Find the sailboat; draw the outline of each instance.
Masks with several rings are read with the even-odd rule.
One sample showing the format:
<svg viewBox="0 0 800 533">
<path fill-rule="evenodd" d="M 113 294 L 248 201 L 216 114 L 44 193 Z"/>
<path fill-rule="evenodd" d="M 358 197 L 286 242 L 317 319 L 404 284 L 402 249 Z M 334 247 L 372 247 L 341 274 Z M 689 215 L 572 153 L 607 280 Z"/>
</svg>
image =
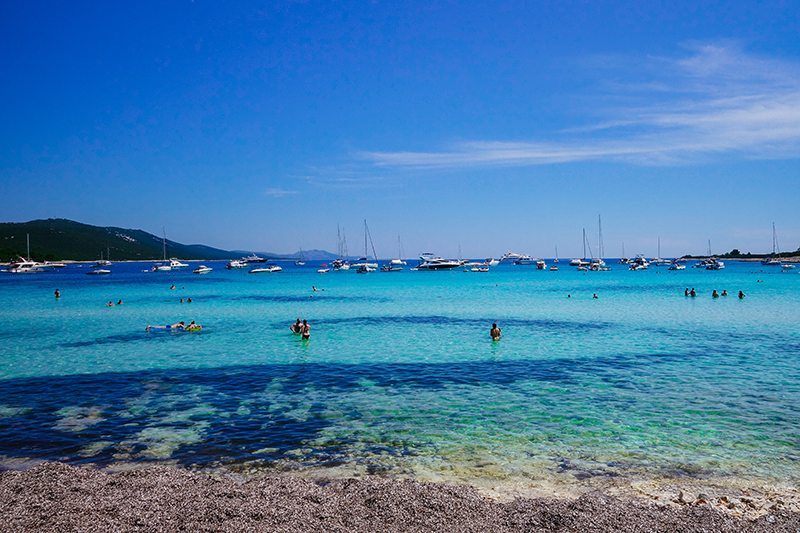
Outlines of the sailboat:
<svg viewBox="0 0 800 533">
<path fill-rule="evenodd" d="M 398 257 L 395 259 L 391 259 L 388 263 L 381 267 L 381 271 L 387 272 L 402 271 L 407 264 L 402 258 L 403 255 L 402 250 L 402 245 L 400 240 L 400 236 L 398 234 Z"/>
<path fill-rule="evenodd" d="M 650 261 L 651 264 L 657 267 L 663 266 L 671 264 L 671 260 L 661 258 L 660 247 L 660 235 L 658 238 L 658 256 Z"/>
<path fill-rule="evenodd" d="M 303 253 L 302 248 L 301 248 L 299 252 L 299 256 L 295 263 L 296 266 L 304 266 L 305 262 Z"/>
<path fill-rule="evenodd" d="M 30 243 L 29 234 L 26 234 L 27 248 L 27 258 L 19 257 L 17 260 L 10 263 L 9 267 L 6 271 L 10 273 L 35 273 L 42 272 L 41 264 L 31 259 L 30 250 Z"/>
<path fill-rule="evenodd" d="M 556 244 L 555 249 L 555 257 L 553 262 L 554 264 L 550 266 L 549 270 L 552 271 L 557 271 L 559 270 L 557 264 L 559 262 L 558 255 L 558 249 Z"/>
<path fill-rule="evenodd" d="M 593 271 L 609 271 L 610 269 L 603 260 L 604 250 L 602 234 L 601 216 L 598 214 L 598 258 L 592 259 L 590 264 L 589 269 Z"/>
<path fill-rule="evenodd" d="M 102 267 L 109 266 L 111 265 L 109 248 L 107 247 L 106 257 L 104 260 L 103 255 L 101 250 L 100 254 L 100 258 L 99 260 L 95 262 L 94 266 L 97 267 Z"/>
<path fill-rule="evenodd" d="M 773 221 L 772 226 L 772 235 L 773 239 L 772 246 L 772 252 L 771 256 L 767 259 L 761 261 L 761 264 L 767 266 L 781 266 L 781 261 L 775 256 L 780 253 L 776 233 L 775 224 Z"/>
<path fill-rule="evenodd" d="M 365 218 L 364 223 L 364 256 L 358 259 L 358 261 L 350 266 L 356 267 L 358 273 L 367 273 L 376 271 L 378 268 L 377 257 L 368 228 L 367 222 Z M 373 256 L 376 262 L 370 262 L 368 259 L 367 246 L 369 238 L 369 243 L 372 247 Z"/>
<path fill-rule="evenodd" d="M 338 257 L 331 262 L 331 267 L 335 270 L 350 270 L 350 265 L 347 259 L 348 252 L 347 249 L 346 236 L 344 233 L 344 229 L 337 224 L 337 249 Z"/>
<path fill-rule="evenodd" d="M 621 264 L 628 264 L 630 263 L 630 259 L 626 256 L 624 242 L 622 242 L 622 255 L 618 262 Z"/>
<path fill-rule="evenodd" d="M 163 234 L 162 244 L 163 252 L 163 259 L 162 263 L 158 263 L 154 264 L 151 268 L 151 272 L 160 272 L 171 271 L 172 267 L 167 260 L 166 255 L 166 240 L 165 229 L 162 228 Z"/>
<path fill-rule="evenodd" d="M 580 270 L 586 270 L 590 263 L 586 259 L 586 235 L 585 228 L 583 228 L 582 242 L 583 248 L 583 259 L 579 259 L 575 258 L 570 261 L 570 266 L 576 266 Z"/>
</svg>

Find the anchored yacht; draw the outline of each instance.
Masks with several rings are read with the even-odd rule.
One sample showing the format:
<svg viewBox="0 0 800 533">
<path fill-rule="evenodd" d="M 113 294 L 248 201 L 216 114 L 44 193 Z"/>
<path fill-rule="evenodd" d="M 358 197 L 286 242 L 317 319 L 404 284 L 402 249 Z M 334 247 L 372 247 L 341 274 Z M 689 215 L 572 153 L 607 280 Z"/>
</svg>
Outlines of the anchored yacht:
<svg viewBox="0 0 800 533">
<path fill-rule="evenodd" d="M 420 270 L 450 270 L 461 266 L 461 262 L 454 259 L 445 259 L 430 253 L 424 253 L 420 255 L 420 262 L 416 268 Z"/>
</svg>

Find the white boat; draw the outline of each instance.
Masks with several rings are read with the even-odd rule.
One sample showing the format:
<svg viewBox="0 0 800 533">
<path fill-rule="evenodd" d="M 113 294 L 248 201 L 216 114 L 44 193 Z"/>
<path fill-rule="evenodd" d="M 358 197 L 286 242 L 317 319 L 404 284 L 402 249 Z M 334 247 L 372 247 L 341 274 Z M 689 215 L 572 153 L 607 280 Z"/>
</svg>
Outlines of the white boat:
<svg viewBox="0 0 800 533">
<path fill-rule="evenodd" d="M 490 270 L 488 266 L 475 266 L 477 267 L 473 267 L 469 270 L 472 272 L 489 272 L 489 270 Z"/>
<path fill-rule="evenodd" d="M 173 269 L 176 269 L 185 268 L 189 266 L 187 263 L 182 262 L 176 258 L 170 258 L 169 262 L 169 266 Z"/>
<path fill-rule="evenodd" d="M 508 251 L 500 258 L 499 263 L 514 263 L 525 255 L 517 253 L 516 252 Z"/>
<path fill-rule="evenodd" d="M 402 271 L 407 264 L 407 262 L 402 259 L 403 255 L 402 245 L 400 240 L 400 236 L 398 234 L 398 258 L 389 260 L 389 263 L 381 267 L 381 271 L 387 272 L 391 272 Z"/>
<path fill-rule="evenodd" d="M 150 270 L 152 272 L 167 272 L 173 269 L 172 263 L 173 259 L 167 260 L 166 257 L 166 239 L 165 230 L 162 229 L 163 233 L 162 244 L 163 261 L 161 263 L 157 263 L 152 266 Z"/>
<path fill-rule="evenodd" d="M 230 260 L 226 265 L 226 269 L 239 269 L 246 268 L 249 266 L 247 262 L 240 260 Z"/>
<path fill-rule="evenodd" d="M 334 271 L 345 270 L 350 270 L 350 265 L 346 258 L 348 255 L 346 236 L 343 229 L 337 223 L 337 249 L 338 257 L 330 263 Z"/>
<path fill-rule="evenodd" d="M 366 219 L 364 221 L 364 256 L 360 257 L 356 262 L 351 264 L 350 267 L 354 268 L 360 273 L 375 272 L 379 267 L 377 261 L 377 257 L 368 227 Z M 370 261 L 368 258 L 368 240 L 372 250 L 375 261 Z"/>
<path fill-rule="evenodd" d="M 326 263 L 324 263 L 320 266 L 322 267 L 317 270 L 318 273 L 326 273 L 330 272 L 330 269 Z"/>
<path fill-rule="evenodd" d="M 533 265 L 538 261 L 534 258 L 528 255 L 522 255 L 516 259 L 513 263 L 513 264 L 518 265 Z"/>
<path fill-rule="evenodd" d="M 297 266 L 305 266 L 305 262 L 303 253 L 302 248 L 299 251 L 298 259 L 293 263 Z"/>
<path fill-rule="evenodd" d="M 415 267 L 419 270 L 451 270 L 460 266 L 461 266 L 461 262 L 454 259 L 445 259 L 430 253 L 424 253 L 420 255 L 420 263 Z"/>
<path fill-rule="evenodd" d="M 678 262 L 673 262 L 668 269 L 668 270 L 672 271 L 685 270 L 686 266 Z"/>
<path fill-rule="evenodd" d="M 549 271 L 557 271 L 559 270 L 558 266 L 554 265 L 552 265 L 549 269 Z"/>
<path fill-rule="evenodd" d="M 639 254 L 632 259 L 629 263 L 629 270 L 645 270 L 649 267 L 649 263 L 643 254 Z"/>
<path fill-rule="evenodd" d="M 540 259 L 536 261 L 536 266 L 538 270 L 545 270 L 547 267 L 545 260 L 541 259 Z"/>
<path fill-rule="evenodd" d="M 724 262 L 719 260 L 715 258 L 711 258 L 709 263 L 707 264 L 706 269 L 707 270 L 720 270 L 725 268 L 725 266 Z"/>
<path fill-rule="evenodd" d="M 269 266 L 253 268 L 249 272 L 250 274 L 265 273 L 273 273 L 282 271 L 282 267 L 275 265 L 267 265 Z"/>
<path fill-rule="evenodd" d="M 99 268 L 95 268 L 85 273 L 88 275 L 107 275 L 111 274 L 111 270 L 107 269 Z"/>
<path fill-rule="evenodd" d="M 604 260 L 599 258 L 591 260 L 590 264 L 588 269 L 592 271 L 609 271 L 612 269 L 607 266 Z"/>
<path fill-rule="evenodd" d="M 203 265 L 201 265 L 194 269 L 193 268 L 193 273 L 198 274 L 206 274 L 214 270 L 213 269 L 213 268 Z"/>
<path fill-rule="evenodd" d="M 19 257 L 19 259 L 9 264 L 5 272 L 14 273 L 38 273 L 43 271 L 41 268 L 39 263 L 31 260 Z"/>
<path fill-rule="evenodd" d="M 105 259 L 103 258 L 103 254 L 101 250 L 100 255 L 100 259 L 94 263 L 93 267 L 105 267 L 110 266 L 113 264 L 110 260 L 110 253 L 108 247 Z"/>
<path fill-rule="evenodd" d="M 267 261 L 267 259 L 259 256 L 255 253 L 251 253 L 251 255 L 242 257 L 240 261 L 244 263 L 263 263 Z"/>
<path fill-rule="evenodd" d="M 765 266 L 780 266 L 783 268 L 784 266 L 779 259 L 775 256 L 780 253 L 777 238 L 775 227 L 775 223 L 773 221 L 772 226 L 772 234 L 773 239 L 772 248 L 772 252 L 771 257 L 761 261 L 761 264 Z"/>
<path fill-rule="evenodd" d="M 485 265 L 490 267 L 499 265 L 500 264 L 500 260 L 492 258 L 486 258 L 484 262 Z"/>
<path fill-rule="evenodd" d="M 42 272 L 41 264 L 30 259 L 30 243 L 29 234 L 26 234 L 27 252 L 26 258 L 20 257 L 15 261 L 9 264 L 5 272 L 14 273 L 37 273 Z"/>
<path fill-rule="evenodd" d="M 795 269 L 795 265 L 790 263 L 783 263 L 785 264 L 781 264 L 782 271 L 783 270 L 790 270 Z"/>
<path fill-rule="evenodd" d="M 44 263 L 40 263 L 38 267 L 45 269 L 55 269 L 66 268 L 66 263 L 45 261 Z"/>
</svg>

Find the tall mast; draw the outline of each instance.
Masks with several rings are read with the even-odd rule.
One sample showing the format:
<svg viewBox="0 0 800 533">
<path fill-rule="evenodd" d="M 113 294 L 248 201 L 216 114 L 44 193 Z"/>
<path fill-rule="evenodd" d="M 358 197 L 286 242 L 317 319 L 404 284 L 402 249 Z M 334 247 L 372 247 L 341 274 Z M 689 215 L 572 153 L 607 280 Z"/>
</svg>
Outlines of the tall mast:
<svg viewBox="0 0 800 533">
<path fill-rule="evenodd" d="M 604 255 L 604 250 L 602 234 L 601 216 L 602 215 L 598 214 L 598 232 L 599 236 L 598 247 L 599 259 L 602 259 Z"/>
<path fill-rule="evenodd" d="M 367 223 L 365 218 L 364 221 L 364 257 L 366 258 L 368 257 L 367 252 Z"/>
<path fill-rule="evenodd" d="M 712 254 L 711 249 L 710 238 L 708 241 L 708 255 L 710 258 Z"/>
<path fill-rule="evenodd" d="M 625 253 L 624 240 L 622 243 L 622 258 L 626 258 Z"/>
<path fill-rule="evenodd" d="M 658 246 L 657 244 L 658 250 L 658 259 L 661 259 L 660 244 L 660 235 L 658 238 Z"/>
<path fill-rule="evenodd" d="M 337 222 L 337 253 L 339 258 L 343 258 L 342 249 L 341 230 L 339 225 Z"/>
<path fill-rule="evenodd" d="M 555 258 L 554 262 L 558 262 L 558 249 L 556 244 L 555 246 Z"/>
<path fill-rule="evenodd" d="M 775 255 L 778 251 L 777 237 L 775 228 L 775 224 L 773 221 L 772 225 L 773 235 L 773 255 Z"/>
<path fill-rule="evenodd" d="M 29 262 L 31 258 L 30 251 L 30 244 L 29 233 L 26 233 L 27 249 L 27 259 Z"/>
<path fill-rule="evenodd" d="M 583 258 L 585 261 L 586 257 L 586 235 L 585 228 L 583 228 Z"/>
<path fill-rule="evenodd" d="M 346 228 L 342 227 L 342 243 L 343 257 L 345 257 L 348 255 L 348 251 L 346 237 L 345 229 Z"/>
<path fill-rule="evenodd" d="M 165 262 L 166 260 L 166 240 L 165 229 L 166 228 L 162 227 L 163 237 L 162 246 L 163 244 L 163 258 Z"/>
</svg>

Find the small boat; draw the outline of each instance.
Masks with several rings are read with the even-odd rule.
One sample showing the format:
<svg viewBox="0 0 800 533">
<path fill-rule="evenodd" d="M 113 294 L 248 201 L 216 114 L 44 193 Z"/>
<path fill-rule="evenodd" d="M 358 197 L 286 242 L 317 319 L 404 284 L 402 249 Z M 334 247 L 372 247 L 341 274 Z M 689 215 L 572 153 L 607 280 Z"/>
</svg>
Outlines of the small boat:
<svg viewBox="0 0 800 533">
<path fill-rule="evenodd" d="M 94 268 L 94 269 L 87 272 L 85 273 L 88 275 L 107 275 L 111 274 L 111 270 L 107 269 L 98 268 Z"/>
<path fill-rule="evenodd" d="M 487 266 L 481 266 L 479 267 L 473 267 L 469 270 L 472 272 L 489 272 L 489 267 Z"/>
<path fill-rule="evenodd" d="M 486 258 L 484 262 L 485 265 L 490 267 L 499 265 L 500 264 L 500 260 L 492 258 Z"/>
<path fill-rule="evenodd" d="M 725 268 L 725 265 L 723 261 L 719 261 L 719 260 L 715 258 L 711 258 L 710 262 L 706 265 L 706 270 L 721 270 Z"/>
<path fill-rule="evenodd" d="M 319 269 L 316 271 L 319 273 L 326 273 L 330 272 L 330 269 L 326 263 L 323 263 Z"/>
<path fill-rule="evenodd" d="M 162 246 L 163 260 L 161 263 L 157 263 L 152 266 L 150 270 L 152 272 L 167 272 L 173 269 L 172 263 L 174 259 L 166 260 L 166 241 L 165 230 L 163 230 Z M 176 260 L 175 260 L 178 264 L 182 264 Z M 187 264 L 182 266 L 188 266 Z"/>
<path fill-rule="evenodd" d="M 541 259 L 540 259 L 536 261 L 536 266 L 538 270 L 545 270 L 547 267 L 545 260 Z"/>
<path fill-rule="evenodd" d="M 643 255 L 639 254 L 632 259 L 629 263 L 629 270 L 645 270 L 649 267 L 649 263 Z"/>
<path fill-rule="evenodd" d="M 297 266 L 305 266 L 305 261 L 303 252 L 301 247 L 299 252 L 298 259 L 293 263 Z"/>
<path fill-rule="evenodd" d="M 214 270 L 213 269 L 213 268 L 203 265 L 201 265 L 194 269 L 193 268 L 193 273 L 198 274 L 206 274 Z"/>
<path fill-rule="evenodd" d="M 176 269 L 185 268 L 189 266 L 187 263 L 183 263 L 176 258 L 170 258 L 169 263 L 169 267 L 170 265 L 171 269 Z"/>
<path fill-rule="evenodd" d="M 685 270 L 686 266 L 682 264 L 677 262 L 673 262 L 669 267 L 668 270 L 672 271 Z"/>
<path fill-rule="evenodd" d="M 780 265 L 783 269 L 785 265 L 781 263 L 780 259 L 774 256 L 780 253 L 778 244 L 776 231 L 774 221 L 772 227 L 772 253 L 770 257 L 765 259 L 761 261 L 761 264 L 765 266 L 776 266 Z"/>
<path fill-rule="evenodd" d="M 160 264 L 155 264 L 151 267 L 150 272 L 167 272 L 172 270 L 172 267 L 167 263 L 164 263 Z"/>
<path fill-rule="evenodd" d="M 230 260 L 226 265 L 226 269 L 240 269 L 248 267 L 248 263 L 244 261 L 240 260 Z"/>
<path fill-rule="evenodd" d="M 282 271 L 282 267 L 275 265 L 269 265 L 265 267 L 252 268 L 249 272 L 250 274 L 265 273 L 273 273 Z"/>
<path fill-rule="evenodd" d="M 38 267 L 45 269 L 51 268 L 49 269 L 55 269 L 66 268 L 66 263 L 45 261 L 44 263 L 40 263 Z"/>
<path fill-rule="evenodd" d="M 363 263 L 359 265 L 358 264 L 356 271 L 357 273 L 361 274 L 374 272 L 377 270 L 376 266 L 372 266 L 374 265 L 370 263 Z"/>
<path fill-rule="evenodd" d="M 790 263 L 783 263 L 785 264 L 781 264 L 782 271 L 783 270 L 790 270 L 795 269 L 795 265 Z"/>
<path fill-rule="evenodd" d="M 552 265 L 549 269 L 549 271 L 557 271 L 559 270 L 558 266 L 554 265 Z"/>
</svg>

